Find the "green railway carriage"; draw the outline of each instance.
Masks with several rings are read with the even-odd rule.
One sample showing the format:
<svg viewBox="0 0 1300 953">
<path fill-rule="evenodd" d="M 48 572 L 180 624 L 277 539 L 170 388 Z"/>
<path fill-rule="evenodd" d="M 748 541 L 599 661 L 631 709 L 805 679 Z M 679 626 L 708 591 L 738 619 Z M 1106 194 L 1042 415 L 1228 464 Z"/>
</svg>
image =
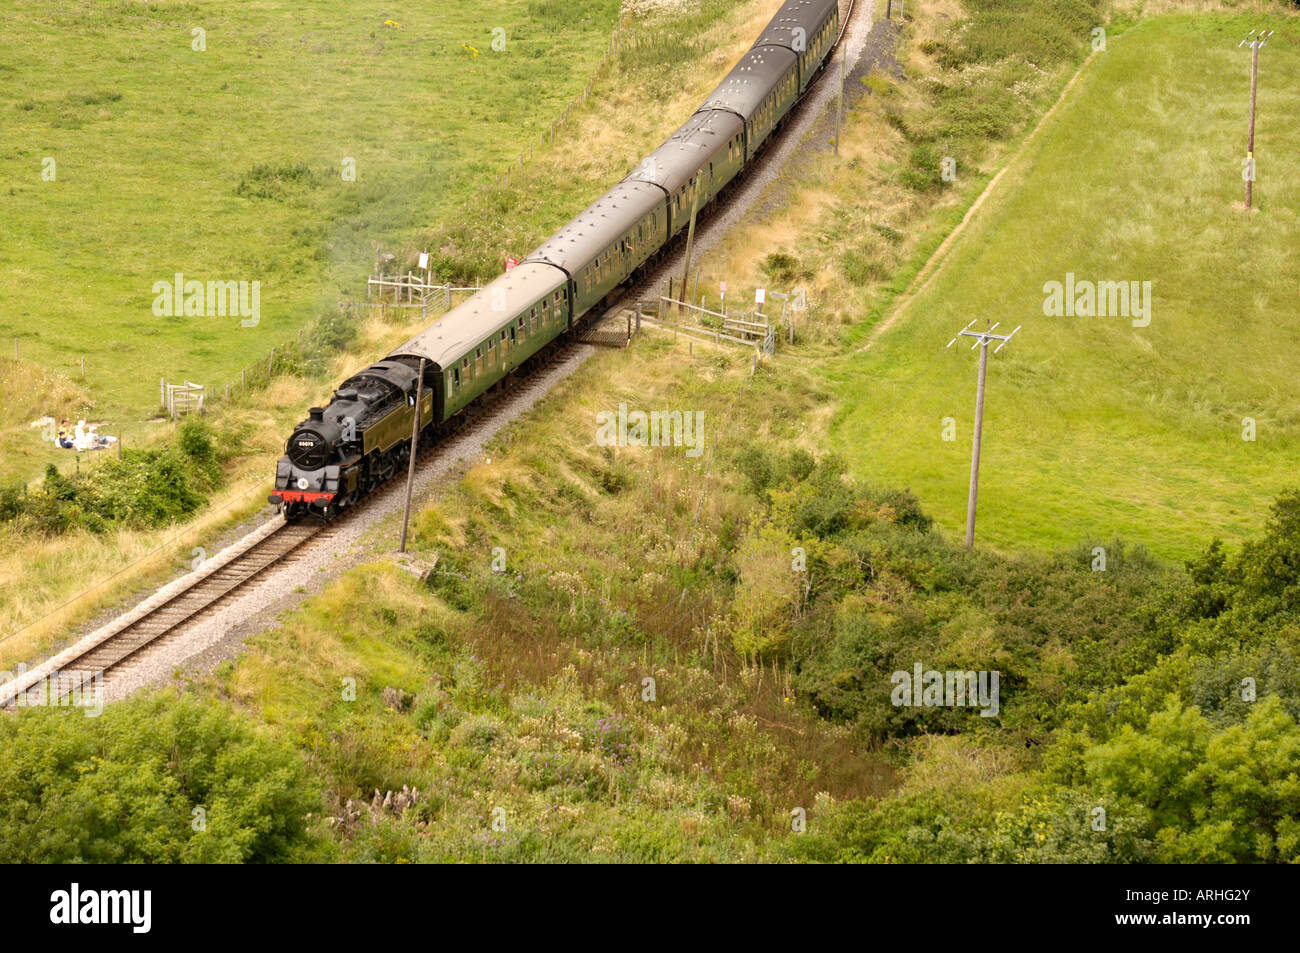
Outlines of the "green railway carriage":
<svg viewBox="0 0 1300 953">
<path fill-rule="evenodd" d="M 753 158 L 800 96 L 799 57 L 791 50 L 778 46 L 755 47 L 746 54 L 705 102 L 700 111 L 726 111 L 743 120 L 745 129 L 745 163 Z"/>
<path fill-rule="evenodd" d="M 668 240 L 668 223 L 663 190 L 647 183 L 624 180 L 604 194 L 525 259 L 524 263 L 552 267 L 568 275 L 572 283 L 573 317 L 577 319 L 604 300 Z"/>
<path fill-rule="evenodd" d="M 571 316 L 570 285 L 564 272 L 550 265 L 524 262 L 496 279 L 389 355 L 388 360 L 417 361 L 422 357 L 427 360 L 426 377 L 433 394 L 437 422 L 449 420 L 569 327 Z"/>
<path fill-rule="evenodd" d="M 782 47 L 790 50 L 798 55 L 799 85 L 800 94 L 806 90 L 823 64 L 830 49 L 837 39 L 840 23 L 839 3 L 835 0 L 787 0 L 757 41 L 755 47 Z"/>
<path fill-rule="evenodd" d="M 696 113 L 624 180 L 651 183 L 662 189 L 666 197 L 669 223 L 668 236 L 675 236 L 688 226 L 691 212 L 699 192 L 698 208 L 703 210 L 739 173 L 745 164 L 745 131 L 741 119 L 728 111 L 710 110 Z"/>
</svg>

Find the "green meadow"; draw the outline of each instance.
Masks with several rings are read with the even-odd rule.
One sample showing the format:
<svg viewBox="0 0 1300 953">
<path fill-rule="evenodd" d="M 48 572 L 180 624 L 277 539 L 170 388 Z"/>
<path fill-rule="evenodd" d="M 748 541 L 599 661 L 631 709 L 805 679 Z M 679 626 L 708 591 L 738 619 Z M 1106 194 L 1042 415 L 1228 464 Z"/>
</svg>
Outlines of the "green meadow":
<svg viewBox="0 0 1300 953">
<path fill-rule="evenodd" d="M 999 332 L 1022 329 L 989 363 L 976 540 L 997 548 L 1055 549 L 1090 540 L 1124 538 L 1167 558 L 1186 557 L 1217 535 L 1237 542 L 1259 525 L 1279 490 L 1295 484 L 1300 457 L 1300 405 L 1296 374 L 1300 329 L 1296 308 L 1300 183 L 1290 165 L 1300 146 L 1300 29 L 1285 20 L 1261 56 L 1254 214 L 1243 212 L 1242 160 L 1245 155 L 1251 54 L 1236 45 L 1257 20 L 1239 17 L 1174 15 L 1150 19 L 1111 39 L 1042 130 L 1017 158 L 932 278 L 912 300 L 899 298 L 897 322 L 867 348 L 868 328 L 833 372 L 844 402 L 834 430 L 837 445 L 857 474 L 883 486 L 910 486 L 940 526 L 955 536 L 964 530 L 978 359 L 969 342 L 945 346 L 969 322 L 1000 322 Z M 1066 282 L 1070 273 L 1076 282 L 1150 282 L 1150 317 L 1045 315 L 1048 282 Z"/>
<path fill-rule="evenodd" d="M 197 381 L 218 388 L 341 299 L 361 298 L 378 250 L 406 258 L 422 232 L 473 214 L 481 193 L 579 96 L 606 50 L 619 6 L 617 0 L 487 0 L 473 4 L 359 0 L 318 0 L 297 4 L 235 0 L 77 2 L 73 0 L 11 0 L 6 6 L 0 77 L 9 93 L 0 107 L 0 364 L 0 478 L 32 478 L 50 461 L 72 464 L 24 426 L 43 413 L 85 415 L 139 443 L 158 404 L 158 379 Z M 260 281 L 260 321 L 243 327 L 240 316 L 155 316 L 153 285 L 179 274 L 202 281 Z M 535 212 L 539 228 L 561 213 L 547 204 Z M 582 204 L 569 195 L 556 195 L 556 203 Z"/>
</svg>

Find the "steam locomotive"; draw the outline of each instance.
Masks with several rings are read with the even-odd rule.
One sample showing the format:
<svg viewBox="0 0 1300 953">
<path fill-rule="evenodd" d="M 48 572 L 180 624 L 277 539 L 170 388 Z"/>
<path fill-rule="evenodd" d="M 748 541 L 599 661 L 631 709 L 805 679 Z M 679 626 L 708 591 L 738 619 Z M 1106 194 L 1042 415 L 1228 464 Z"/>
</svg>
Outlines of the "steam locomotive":
<svg viewBox="0 0 1300 953">
<path fill-rule="evenodd" d="M 366 495 L 399 471 L 409 458 L 410 440 L 418 411 L 421 443 L 437 437 L 484 394 L 594 311 L 613 300 L 623 285 L 636 280 L 686 227 L 693 212 L 703 209 L 750 164 L 824 66 L 840 29 L 838 0 L 787 0 L 756 42 L 696 112 L 631 173 L 512 268 L 378 362 L 343 382 L 325 408 L 314 408 L 295 429 L 277 466 L 275 493 L 268 498 L 291 519 L 311 512 L 329 518 Z M 423 385 L 417 386 L 421 358 L 425 361 Z"/>
</svg>

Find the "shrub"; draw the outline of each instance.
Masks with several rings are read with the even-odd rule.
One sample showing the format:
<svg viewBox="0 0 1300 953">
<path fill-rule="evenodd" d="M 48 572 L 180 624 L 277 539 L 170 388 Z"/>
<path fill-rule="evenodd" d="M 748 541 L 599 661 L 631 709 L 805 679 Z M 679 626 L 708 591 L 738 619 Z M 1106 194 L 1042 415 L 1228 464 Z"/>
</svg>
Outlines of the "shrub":
<svg viewBox="0 0 1300 953">
<path fill-rule="evenodd" d="M 307 815 L 319 811 L 322 802 L 298 755 L 222 705 L 203 703 L 187 697 L 159 694 L 115 703 L 95 719 L 74 708 L 32 708 L 0 721 L 0 743 L 6 754 L 0 761 L 0 854 L 13 863 L 66 863 L 289 862 L 316 858 L 325 848 L 308 826 Z"/>
</svg>

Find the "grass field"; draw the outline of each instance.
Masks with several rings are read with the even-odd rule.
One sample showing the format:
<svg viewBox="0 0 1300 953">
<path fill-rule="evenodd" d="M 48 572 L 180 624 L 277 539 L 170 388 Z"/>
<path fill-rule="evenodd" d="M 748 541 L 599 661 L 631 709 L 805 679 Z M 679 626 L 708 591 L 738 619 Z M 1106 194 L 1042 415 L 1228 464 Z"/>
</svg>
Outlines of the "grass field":
<svg viewBox="0 0 1300 953">
<path fill-rule="evenodd" d="M 51 460 L 71 464 L 24 426 L 43 413 L 89 415 L 139 443 L 157 406 L 159 377 L 220 385 L 340 299 L 362 297 L 377 247 L 402 254 L 420 231 L 457 216 L 580 94 L 608 44 L 619 0 L 488 0 L 472 5 L 330 0 L 301 5 L 233 0 L 84 2 L 17 0 L 7 5 L 0 72 L 11 92 L 0 109 L 6 144 L 0 155 L 0 343 L 0 479 L 33 477 Z M 260 323 L 243 328 L 240 317 L 155 317 L 153 284 L 179 273 L 191 279 L 260 282 Z M 355 161 L 355 181 L 344 181 L 346 159 Z M 506 48 L 492 50 L 497 28 Z"/>
<path fill-rule="evenodd" d="M 1250 56 L 1236 44 L 1257 22 L 1238 17 L 1177 15 L 1147 20 L 1116 39 L 1091 62 L 1063 105 L 1009 170 L 930 282 L 912 299 L 902 299 L 896 325 L 863 352 L 872 327 L 860 328 L 855 348 L 832 369 L 844 403 L 834 426 L 835 441 L 859 474 L 879 484 L 911 487 L 942 526 L 958 535 L 964 526 L 978 355 L 947 341 L 973 318 L 1023 329 L 990 363 L 983 448 L 978 538 L 995 547 L 1057 548 L 1088 539 L 1123 537 L 1168 558 L 1187 556 L 1216 534 L 1235 541 L 1260 523 L 1270 501 L 1296 479 L 1300 417 L 1294 373 L 1300 326 L 1294 306 L 1300 263 L 1296 256 L 1300 187 L 1288 164 L 1300 145 L 1300 59 L 1295 22 L 1278 21 L 1277 39 L 1262 52 L 1254 215 L 1241 211 Z M 1045 285 L 1074 280 L 1151 282 L 1150 324 L 1136 327 L 1129 317 L 1045 316 Z M 944 418 L 953 418 L 955 440 L 944 440 Z"/>
</svg>

